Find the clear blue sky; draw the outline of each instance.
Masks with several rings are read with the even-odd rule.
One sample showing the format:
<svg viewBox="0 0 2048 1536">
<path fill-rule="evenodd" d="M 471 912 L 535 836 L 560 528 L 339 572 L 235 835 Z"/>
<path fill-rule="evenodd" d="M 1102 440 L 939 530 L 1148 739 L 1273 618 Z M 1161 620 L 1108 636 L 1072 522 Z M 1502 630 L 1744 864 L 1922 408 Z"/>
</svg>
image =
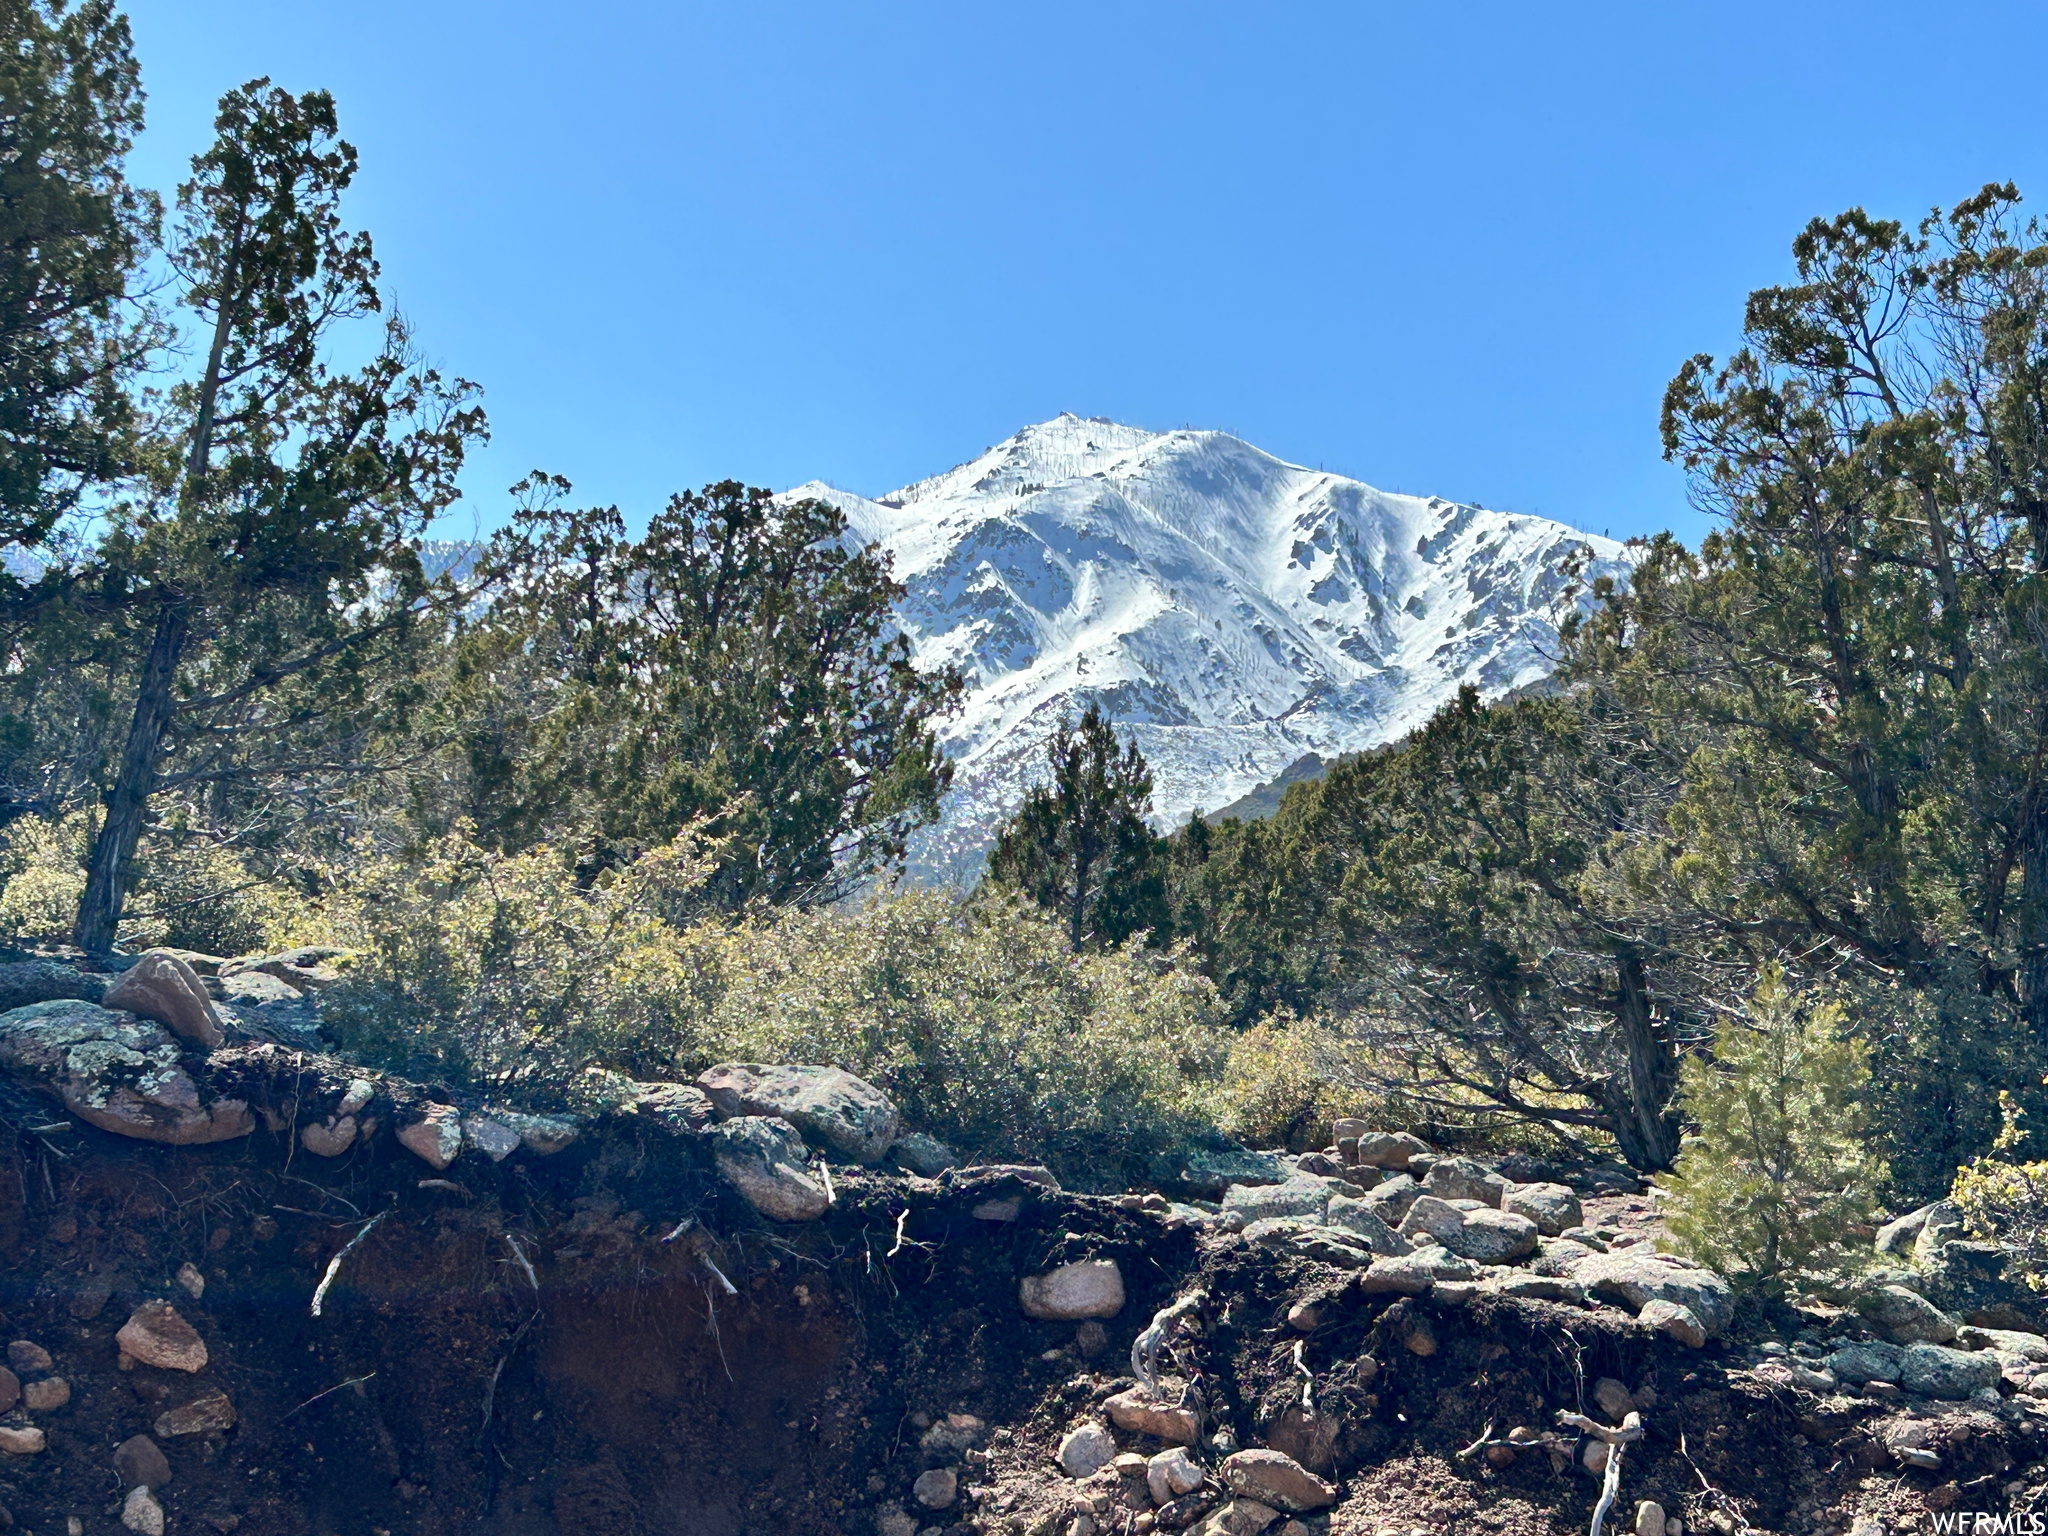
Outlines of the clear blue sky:
<svg viewBox="0 0 2048 1536">
<path fill-rule="evenodd" d="M 1702 529 L 1655 440 L 1660 390 L 1686 355 L 1730 349 L 1747 289 L 1788 275 L 1788 241 L 1806 218 L 1856 204 L 1905 218 L 2009 176 L 2048 205 L 2040 71 L 2048 52 L 2048 8 L 2037 4 L 1395 5 L 1337 4 L 693 4 L 670 0 L 131 0 L 152 117 L 137 169 L 166 188 L 205 141 L 217 93 L 261 72 L 294 89 L 331 88 L 362 162 L 351 216 L 374 233 L 391 290 L 437 359 L 484 385 L 496 439 L 469 479 L 480 520 L 502 516 L 504 485 L 540 466 L 641 517 L 672 489 L 728 476 L 781 488 L 816 476 L 871 495 L 941 469 L 1062 408 L 1154 427 L 1223 426 L 1281 455 L 1393 487 L 1542 512 L 1600 530 Z"/>
</svg>

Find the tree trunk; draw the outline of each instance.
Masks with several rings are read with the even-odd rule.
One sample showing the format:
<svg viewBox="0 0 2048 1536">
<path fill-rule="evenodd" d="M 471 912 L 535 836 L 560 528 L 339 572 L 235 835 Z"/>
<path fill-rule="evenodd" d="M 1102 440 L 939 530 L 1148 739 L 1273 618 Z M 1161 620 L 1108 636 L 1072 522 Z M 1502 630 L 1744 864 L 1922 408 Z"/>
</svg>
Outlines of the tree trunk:
<svg viewBox="0 0 2048 1536">
<path fill-rule="evenodd" d="M 1639 958 L 1629 957 L 1619 961 L 1614 1016 L 1620 1029 L 1627 1062 L 1626 1092 L 1618 1083 L 1603 1097 L 1620 1150 L 1631 1167 L 1647 1171 L 1668 1169 L 1679 1150 L 1679 1127 L 1670 1107 L 1677 1083 L 1676 1050 L 1655 1018 L 1644 968 Z"/>
<path fill-rule="evenodd" d="M 160 611 L 144 667 L 116 782 L 107 804 L 105 820 L 94 843 L 74 933 L 74 942 L 89 954 L 104 954 L 113 948 L 123 905 L 128 875 L 154 787 L 164 736 L 174 710 L 174 682 L 190 626 L 182 605 L 173 604 Z"/>
</svg>

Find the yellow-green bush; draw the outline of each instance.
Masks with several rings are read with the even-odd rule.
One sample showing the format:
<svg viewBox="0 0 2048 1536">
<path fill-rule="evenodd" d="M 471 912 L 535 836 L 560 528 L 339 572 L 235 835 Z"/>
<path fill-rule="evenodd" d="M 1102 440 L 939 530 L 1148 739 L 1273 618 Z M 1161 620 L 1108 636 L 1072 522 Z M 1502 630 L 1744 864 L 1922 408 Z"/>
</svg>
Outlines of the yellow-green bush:
<svg viewBox="0 0 2048 1536">
<path fill-rule="evenodd" d="M 2048 1290 L 2048 1161 L 2015 1162 L 2007 1159 L 2027 1137 L 2020 1124 L 2023 1113 L 2013 1095 L 2004 1092 L 1999 1096 L 2005 1124 L 1993 1147 L 1993 1155 L 1977 1158 L 1958 1171 L 1950 1196 L 1978 1237 L 2001 1244 L 2009 1253 L 2008 1270 L 2036 1291 Z"/>
<path fill-rule="evenodd" d="M 70 937 L 85 882 L 84 866 L 91 839 L 91 825 L 82 813 L 57 821 L 31 816 L 13 821 L 0 838 L 0 941 L 17 944 L 60 942 Z"/>
<path fill-rule="evenodd" d="M 1380 1101 L 1359 1084 L 1349 1066 L 1343 1039 L 1317 1021 L 1300 1019 L 1284 1013 L 1262 1020 L 1233 1040 L 1215 1099 L 1218 1125 L 1227 1134 L 1258 1146 L 1287 1146 L 1299 1151 L 1325 1145 L 1333 1121 L 1341 1116 L 1370 1114 Z"/>
<path fill-rule="evenodd" d="M 1724 1020 L 1717 1034 L 1712 1061 L 1694 1055 L 1681 1064 L 1681 1101 L 1697 1130 L 1685 1138 L 1669 1189 L 1669 1228 L 1678 1249 L 1734 1278 L 1770 1285 L 1789 1272 L 1840 1272 L 1856 1261 L 1850 1230 L 1869 1220 L 1886 1170 L 1869 1147 L 1865 1098 L 1871 1080 L 1867 1049 L 1846 1031 L 1840 1007 L 1830 1001 L 1804 1006 L 1776 971 L 1767 973 L 1753 997 L 1748 1019 Z"/>
</svg>

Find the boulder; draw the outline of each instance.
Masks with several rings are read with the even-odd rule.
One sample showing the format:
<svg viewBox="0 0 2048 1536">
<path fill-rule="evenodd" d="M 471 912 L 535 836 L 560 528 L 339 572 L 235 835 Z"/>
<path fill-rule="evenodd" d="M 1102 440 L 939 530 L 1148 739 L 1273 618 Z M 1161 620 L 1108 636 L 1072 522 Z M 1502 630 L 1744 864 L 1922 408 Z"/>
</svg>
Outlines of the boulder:
<svg viewBox="0 0 2048 1536">
<path fill-rule="evenodd" d="M 1356 1160 L 1362 1165 L 1385 1169 L 1406 1169 L 1414 1156 L 1430 1154 L 1429 1144 L 1407 1133 L 1361 1130 L 1357 1137 Z"/>
<path fill-rule="evenodd" d="M 535 1155 L 548 1156 L 561 1151 L 576 1139 L 580 1131 L 574 1120 L 561 1116 L 536 1114 L 495 1108 L 488 1116 L 491 1120 L 506 1127 L 517 1135 L 520 1144 Z"/>
<path fill-rule="evenodd" d="M 1662 1333 L 1693 1349 L 1703 1348 L 1707 1341 L 1707 1333 L 1700 1319 L 1690 1308 L 1679 1303 L 1657 1299 L 1644 1303 L 1638 1315 L 1638 1322 L 1646 1329 Z"/>
<path fill-rule="evenodd" d="M 1488 1277 L 1484 1287 L 1492 1293 L 1517 1299 L 1545 1301 L 1576 1305 L 1584 1303 L 1585 1288 L 1571 1279 L 1533 1274 L 1522 1270 L 1501 1267 Z"/>
<path fill-rule="evenodd" d="M 1241 1233 L 1247 1241 L 1257 1246 L 1290 1250 L 1312 1259 L 1342 1268 L 1360 1268 L 1370 1263 L 1375 1256 L 1363 1239 L 1349 1229 L 1325 1226 L 1308 1217 L 1275 1217 L 1252 1222 Z"/>
<path fill-rule="evenodd" d="M 1060 1442 L 1056 1453 L 1059 1465 L 1069 1477 L 1084 1479 L 1090 1477 L 1107 1465 L 1117 1454 L 1116 1443 L 1110 1431 L 1098 1422 L 1088 1420 L 1067 1433 Z"/>
<path fill-rule="evenodd" d="M 1899 1346 L 1880 1342 L 1849 1343 L 1830 1353 L 1824 1361 L 1827 1371 L 1843 1384 L 1861 1386 L 1873 1381 L 1895 1383 L 1899 1380 L 1903 1352 Z"/>
<path fill-rule="evenodd" d="M 1361 1293 L 1417 1295 L 1427 1292 L 1439 1281 L 1463 1281 L 1472 1279 L 1476 1273 L 1474 1267 L 1440 1247 L 1432 1245 L 1407 1255 L 1376 1259 L 1354 1282 Z"/>
<path fill-rule="evenodd" d="M 1425 1186 L 1429 1193 L 1443 1200 L 1472 1199 L 1485 1206 L 1498 1209 L 1509 1186 L 1508 1181 L 1496 1172 L 1473 1160 L 1461 1157 L 1444 1157 L 1433 1164 L 1426 1177 Z"/>
<path fill-rule="evenodd" d="M 2041 1297 L 2006 1276 L 2007 1252 L 1996 1244 L 1958 1239 L 1940 1243 L 1925 1253 L 1915 1287 L 1944 1311 L 1966 1323 L 1992 1328 L 2039 1331 L 2044 1325 Z"/>
<path fill-rule="evenodd" d="M 1104 1409 L 1118 1428 L 1131 1432 L 1152 1435 L 1173 1444 L 1184 1446 L 1193 1444 L 1199 1432 L 1199 1420 L 1193 1409 L 1164 1404 L 1140 1385 L 1114 1395 L 1104 1402 Z M 1183 1488 L 1175 1491 L 1178 1495 L 1192 1490 Z"/>
<path fill-rule="evenodd" d="M 445 1170 L 454 1162 L 462 1149 L 463 1141 L 462 1115 L 454 1106 L 427 1102 L 421 1109 L 420 1118 L 397 1131 L 397 1141 L 437 1171 Z"/>
<path fill-rule="evenodd" d="M 1581 1204 L 1576 1194 L 1567 1186 L 1555 1183 L 1510 1184 L 1502 1199 L 1501 1209 L 1534 1221 L 1541 1235 L 1555 1237 L 1567 1230 L 1579 1227 L 1583 1217 Z"/>
<path fill-rule="evenodd" d="M 1569 1277 L 1584 1285 L 1589 1292 L 1617 1300 L 1637 1311 L 1652 1300 L 1670 1301 L 1691 1311 L 1709 1337 L 1720 1336 L 1734 1319 L 1734 1295 L 1726 1280 L 1711 1270 L 1686 1266 L 1642 1246 L 1610 1253 L 1589 1252 L 1572 1266 Z"/>
<path fill-rule="evenodd" d="M 1925 1265 L 1939 1247 L 1949 1242 L 1967 1240 L 1970 1236 L 1964 1215 L 1960 1207 L 1947 1200 L 1940 1200 L 1923 1209 L 1919 1230 L 1914 1237 L 1910 1258 L 1914 1263 Z"/>
<path fill-rule="evenodd" d="M 1914 1244 L 1934 1210 L 1946 1202 L 1931 1202 L 1881 1226 L 1877 1233 L 1874 1246 L 1876 1252 L 1904 1258 L 1910 1256 Z"/>
<path fill-rule="evenodd" d="M 520 1147 L 522 1140 L 520 1133 L 494 1116 L 476 1115 L 464 1117 L 462 1121 L 462 1140 L 465 1147 L 480 1153 L 493 1162 L 500 1162 Z"/>
<path fill-rule="evenodd" d="M 1305 1217 L 1320 1222 L 1332 1197 L 1329 1188 L 1319 1180 L 1298 1177 L 1276 1185 L 1234 1185 L 1226 1193 L 1221 1204 L 1226 1215 L 1234 1212 L 1243 1216 L 1247 1223 L 1277 1217 Z"/>
<path fill-rule="evenodd" d="M 1293 1176 L 1295 1170 L 1275 1155 L 1236 1147 L 1198 1149 L 1175 1161 L 1162 1160 L 1155 1171 L 1161 1184 L 1182 1186 L 1199 1196 L 1219 1198 L 1234 1184 L 1279 1184 Z"/>
<path fill-rule="evenodd" d="M 1395 1256 L 1408 1251 L 1408 1246 L 1395 1231 L 1373 1208 L 1368 1200 L 1341 1195 L 1333 1195 L 1323 1218 L 1325 1225 L 1345 1229 L 1362 1239 L 1363 1245 L 1376 1255 Z"/>
<path fill-rule="evenodd" d="M 99 1002 L 109 1010 L 123 1010 L 165 1025 L 176 1035 L 210 1051 L 224 1043 L 223 1020 L 199 976 L 188 963 L 167 950 L 155 949 L 145 952 L 106 989 Z"/>
<path fill-rule="evenodd" d="M 1964 1400 L 1977 1390 L 1996 1387 L 2002 1374 L 1999 1361 L 1989 1352 L 1967 1352 L 1925 1342 L 1907 1345 L 1901 1353 L 1899 1383 L 1906 1390 L 1946 1400 Z"/>
<path fill-rule="evenodd" d="M 1020 1306 L 1027 1316 L 1044 1321 L 1079 1321 L 1083 1319 L 1115 1317 L 1125 1304 L 1125 1289 L 1120 1270 L 1114 1259 L 1071 1262 L 1044 1274 L 1025 1276 L 1020 1282 Z"/>
<path fill-rule="evenodd" d="M 1454 1254 L 1486 1265 L 1510 1263 L 1535 1251 L 1538 1239 L 1537 1225 L 1528 1218 L 1482 1206 L 1465 1211 L 1436 1196 L 1422 1196 L 1415 1201 L 1399 1230 L 1402 1235 L 1426 1234 Z"/>
<path fill-rule="evenodd" d="M 1883 1285 L 1857 1298 L 1857 1309 L 1876 1332 L 1893 1344 L 1904 1345 L 1921 1342 L 1946 1343 L 1956 1338 L 1957 1328 L 1955 1321 L 1925 1298 L 1900 1285 Z"/>
<path fill-rule="evenodd" d="M 1269 1449 L 1249 1449 L 1236 1452 L 1224 1459 L 1219 1472 L 1225 1485 L 1235 1494 L 1256 1500 L 1283 1512 L 1301 1514 L 1325 1508 L 1336 1502 L 1337 1488 L 1281 1452 Z"/>
<path fill-rule="evenodd" d="M 233 1003 L 257 1007 L 269 1005 L 298 1003 L 303 997 L 302 991 L 279 978 L 263 972 L 251 970 L 222 975 L 218 983 L 226 999 Z"/>
<path fill-rule="evenodd" d="M 751 1116 L 727 1120 L 705 1133 L 711 1138 L 717 1171 L 760 1213 L 780 1222 L 805 1222 L 823 1215 L 831 1203 L 823 1188 L 805 1172 L 808 1148 L 793 1126 L 780 1118 Z"/>
<path fill-rule="evenodd" d="M 0 1014 L 35 1003 L 66 999 L 99 1003 L 108 984 L 107 977 L 78 971 L 74 966 L 57 960 L 37 958 L 23 961 L 0 962 Z"/>
<path fill-rule="evenodd" d="M 699 1089 L 690 1085 L 650 1082 L 634 1082 L 631 1086 L 629 1099 L 621 1106 L 623 1111 L 642 1116 L 675 1135 L 692 1135 L 702 1130 L 717 1117 L 710 1099 Z"/>
<path fill-rule="evenodd" d="M 897 1137 L 899 1118 L 895 1105 L 878 1089 L 838 1067 L 803 1065 L 769 1066 L 728 1062 L 708 1069 L 697 1082 L 721 1118 L 778 1117 L 795 1126 L 808 1140 L 828 1147 L 857 1163 L 870 1164 L 880 1161 Z"/>
<path fill-rule="evenodd" d="M 300 1128 L 299 1143 L 311 1154 L 325 1158 L 332 1158 L 342 1156 L 356 1141 L 359 1129 L 358 1120 L 352 1115 L 344 1115 L 308 1123 Z"/>
<path fill-rule="evenodd" d="M 139 1306 L 115 1336 L 121 1353 L 143 1364 L 162 1369 L 194 1373 L 204 1369 L 209 1359 L 207 1347 L 197 1331 L 168 1302 L 152 1301 Z"/>
<path fill-rule="evenodd" d="M 958 1166 L 958 1159 L 948 1146 L 934 1137 L 918 1132 L 900 1135 L 890 1146 L 888 1156 L 895 1166 L 920 1177 L 935 1178 L 950 1168 Z"/>
<path fill-rule="evenodd" d="M 57 1096 L 72 1113 L 101 1129 L 132 1138 L 174 1145 L 206 1144 L 250 1134 L 256 1121 L 245 1100 L 206 1096 L 183 1067 L 178 1041 L 158 1024 L 82 1001 L 58 1000 L 29 1005 L 0 1016 L 0 1067 Z"/>
<path fill-rule="evenodd" d="M 1959 1348 L 1975 1350 L 1988 1349 L 2004 1358 L 2031 1363 L 2048 1363 L 2048 1338 L 2030 1330 L 2017 1330 L 1965 1325 L 1957 1331 L 1955 1342 Z"/>
<path fill-rule="evenodd" d="M 1422 1195 L 1413 1201 L 1397 1229 L 1398 1234 L 1405 1237 L 1428 1236 L 1449 1247 L 1448 1237 L 1462 1230 L 1467 1214 L 1436 1195 Z"/>
<path fill-rule="evenodd" d="M 1410 1176 L 1404 1173 L 1386 1179 L 1363 1197 L 1368 1209 L 1391 1227 L 1398 1227 L 1422 1192 L 1421 1186 Z"/>
</svg>

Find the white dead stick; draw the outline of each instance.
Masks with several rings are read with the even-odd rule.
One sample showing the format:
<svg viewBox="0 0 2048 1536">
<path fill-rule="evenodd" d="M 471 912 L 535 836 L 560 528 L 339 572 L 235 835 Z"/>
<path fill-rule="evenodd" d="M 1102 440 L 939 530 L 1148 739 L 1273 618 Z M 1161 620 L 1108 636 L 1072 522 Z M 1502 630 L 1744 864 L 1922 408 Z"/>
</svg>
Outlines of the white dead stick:
<svg viewBox="0 0 2048 1536">
<path fill-rule="evenodd" d="M 517 1260 L 537 1296 L 540 1292 L 537 1276 L 530 1262 L 525 1254 L 516 1237 L 508 1233 L 503 1235 L 505 1241 Z"/>
<path fill-rule="evenodd" d="M 896 1220 L 895 1242 L 885 1259 L 892 1259 L 905 1245 L 906 1240 L 905 1233 L 908 1211 L 907 1206 L 904 1211 L 899 1213 Z"/>
<path fill-rule="evenodd" d="M 1147 1392 L 1156 1397 L 1159 1391 L 1157 1364 L 1171 1328 L 1197 1311 L 1206 1299 L 1204 1292 L 1195 1289 L 1156 1313 L 1151 1323 L 1134 1341 L 1131 1352 L 1132 1371 Z"/>
<path fill-rule="evenodd" d="M 718 1267 L 707 1252 L 699 1254 L 701 1262 L 716 1279 L 726 1294 L 733 1296 L 738 1294 L 737 1289 Z"/>
<path fill-rule="evenodd" d="M 1626 1444 L 1643 1437 L 1645 1433 L 1639 1412 L 1629 1412 L 1619 1429 L 1599 1424 L 1586 1416 L 1561 1410 L 1557 1416 L 1560 1423 L 1576 1428 L 1605 1442 L 1609 1448 L 1602 1493 L 1593 1515 L 1589 1536 L 1601 1536 L 1605 1520 L 1617 1495 Z"/>
<path fill-rule="evenodd" d="M 1306 1340 L 1296 1340 L 1293 1351 L 1293 1365 L 1304 1379 L 1302 1394 L 1302 1408 L 1305 1416 L 1312 1419 L 1315 1415 L 1315 1407 L 1312 1394 L 1313 1390 L 1313 1374 L 1304 1361 Z"/>
<path fill-rule="evenodd" d="M 827 1200 L 829 1205 L 836 1203 L 836 1191 L 828 1165 L 821 1159 L 816 1165 L 821 1176 Z"/>
<path fill-rule="evenodd" d="M 380 1213 L 369 1220 L 362 1229 L 339 1250 L 331 1260 L 320 1283 L 313 1296 L 311 1306 L 311 1315 L 316 1318 L 321 1317 L 325 1298 L 346 1256 L 359 1245 L 382 1219 L 385 1213 Z"/>
</svg>

